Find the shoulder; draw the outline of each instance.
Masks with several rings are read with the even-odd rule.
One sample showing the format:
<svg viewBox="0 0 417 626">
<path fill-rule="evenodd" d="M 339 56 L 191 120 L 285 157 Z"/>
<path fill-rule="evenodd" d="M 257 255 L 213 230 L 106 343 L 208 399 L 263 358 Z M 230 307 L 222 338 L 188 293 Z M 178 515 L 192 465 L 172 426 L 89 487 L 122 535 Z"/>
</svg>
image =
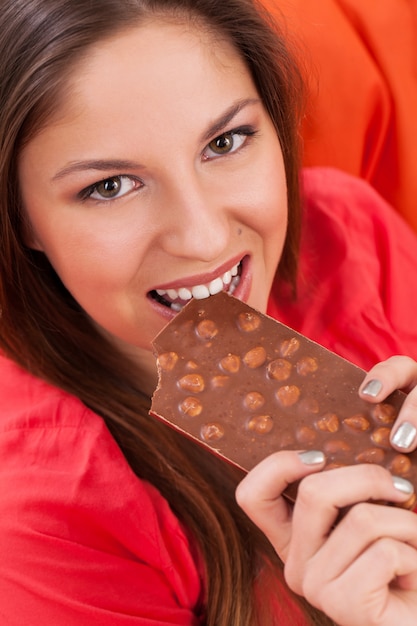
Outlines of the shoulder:
<svg viewBox="0 0 417 626">
<path fill-rule="evenodd" d="M 323 279 L 323 273 L 333 273 L 336 266 L 344 270 L 343 277 L 354 269 L 360 281 L 365 276 L 369 279 L 389 281 L 398 268 L 417 268 L 417 235 L 404 220 L 379 194 L 367 181 L 336 169 L 315 167 L 303 169 L 302 184 L 304 203 L 304 218 L 301 257 L 302 266 L 315 259 L 317 278 Z M 359 293 L 359 284 L 351 277 L 354 287 L 352 294 Z M 417 285 L 414 271 L 410 276 L 413 286 Z"/>
<path fill-rule="evenodd" d="M 129 484 L 129 489 L 134 491 L 136 496 L 145 496 L 150 508 L 165 507 L 164 501 L 152 487 L 135 476 L 101 416 L 93 412 L 76 397 L 28 373 L 11 361 L 0 356 L 0 435 L 0 484 L 8 473 L 14 476 L 15 486 L 25 492 L 29 500 L 48 495 L 48 488 L 55 484 L 56 489 L 49 492 L 50 503 L 62 501 L 81 510 L 84 505 L 93 508 L 95 500 L 99 500 L 103 512 L 119 500 L 128 497 L 123 485 Z M 118 487 L 108 503 L 102 495 Z"/>
<path fill-rule="evenodd" d="M 340 218 L 365 220 L 382 218 L 402 224 L 403 221 L 392 208 L 366 180 L 335 168 L 329 167 L 309 167 L 302 170 L 301 179 L 303 198 L 308 211 L 315 211 L 332 216 L 335 221 L 339 221 Z"/>
<path fill-rule="evenodd" d="M 417 292 L 417 236 L 405 222 L 366 181 L 332 168 L 309 168 L 302 172 L 304 210 L 297 298 L 295 302 L 275 284 L 271 293 L 269 311 L 271 315 L 364 368 L 368 368 L 377 361 L 399 353 L 417 357 L 417 333 L 413 319 L 413 309 L 410 302 L 410 294 Z"/>
<path fill-rule="evenodd" d="M 320 254 L 320 258 L 316 264 L 321 280 L 324 272 L 336 266 L 350 270 L 353 264 L 360 273 L 371 271 L 376 277 L 385 263 L 387 242 L 395 248 L 399 239 L 404 237 L 414 243 L 415 235 L 398 215 L 366 181 L 336 169 L 335 168 L 305 168 L 302 174 L 302 189 L 304 205 L 304 215 L 301 257 L 301 264 L 309 263 Z"/>
<path fill-rule="evenodd" d="M 48 622 L 74 625 L 84 620 L 102 624 L 142 623 L 139 618 L 147 612 L 164 623 L 163 615 L 184 616 L 184 623 L 191 623 L 192 608 L 198 600 L 201 582 L 193 545 L 168 503 L 154 487 L 134 474 L 103 420 L 71 395 L 31 376 L 6 359 L 0 357 L 0 491 L 2 495 L 0 507 L 0 597 L 5 598 L 0 615 L 18 616 L 22 623 L 30 623 L 31 615 L 40 612 Z M 126 613 L 132 615 L 131 621 L 124 622 Z"/>
<path fill-rule="evenodd" d="M 14 428 L 32 428 L 41 426 L 71 424 L 78 425 L 82 422 L 87 410 L 78 398 L 30 374 L 8 358 L 0 354 L 0 432 Z M 94 420 L 90 420 L 90 426 L 93 425 Z M 95 424 L 99 425 L 98 419 Z"/>
<path fill-rule="evenodd" d="M 0 467 L 0 482 L 5 488 L 9 480 L 15 484 L 15 491 L 6 490 L 12 501 L 19 491 L 30 501 L 45 497 L 54 482 L 56 486 L 55 493 L 50 493 L 51 499 L 57 503 L 60 499 L 68 501 L 68 490 L 72 491 L 71 500 L 87 491 L 93 479 L 98 484 L 110 460 L 117 468 L 117 461 L 123 457 L 101 417 L 90 410 L 76 397 L 32 375 L 4 356 L 0 356 L 0 456 L 2 460 Z M 82 488 L 75 490 L 75 485 L 81 486 L 82 477 Z"/>
</svg>

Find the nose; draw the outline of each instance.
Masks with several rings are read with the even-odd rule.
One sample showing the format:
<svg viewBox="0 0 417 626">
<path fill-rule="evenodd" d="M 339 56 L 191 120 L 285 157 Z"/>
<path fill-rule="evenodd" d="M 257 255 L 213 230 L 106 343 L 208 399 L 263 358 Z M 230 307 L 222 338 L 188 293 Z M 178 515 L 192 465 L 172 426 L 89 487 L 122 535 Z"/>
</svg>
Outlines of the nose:
<svg viewBox="0 0 417 626">
<path fill-rule="evenodd" d="M 194 171 L 190 174 L 176 176 L 175 180 L 165 185 L 163 203 L 164 225 L 161 237 L 161 245 L 166 253 L 173 256 L 198 260 L 206 262 L 213 261 L 223 253 L 229 242 L 230 228 L 227 206 L 227 198 L 220 197 L 212 178 L 208 179 Z"/>
</svg>

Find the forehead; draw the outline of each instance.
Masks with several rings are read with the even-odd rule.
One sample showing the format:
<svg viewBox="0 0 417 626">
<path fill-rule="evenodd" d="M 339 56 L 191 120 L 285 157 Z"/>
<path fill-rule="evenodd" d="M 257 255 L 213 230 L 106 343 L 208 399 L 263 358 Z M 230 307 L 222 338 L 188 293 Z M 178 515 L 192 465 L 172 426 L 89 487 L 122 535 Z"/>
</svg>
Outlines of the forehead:
<svg viewBox="0 0 417 626">
<path fill-rule="evenodd" d="M 231 43 L 197 22 L 165 20 L 151 20 L 95 44 L 88 50 L 88 54 L 73 68 L 65 85 L 64 96 L 50 122 L 78 109 L 84 113 L 90 108 L 103 111 L 114 106 L 121 106 L 121 101 L 128 93 L 139 109 L 155 96 L 162 109 L 164 101 L 163 96 L 171 94 L 171 98 L 189 100 L 194 96 L 198 101 L 204 93 L 214 88 L 223 89 L 226 82 L 231 86 L 231 81 L 236 84 L 240 81 L 252 86 L 252 80 L 247 69 L 238 52 Z"/>
<path fill-rule="evenodd" d="M 189 22 L 150 21 L 92 46 L 88 54 L 74 67 L 65 84 L 53 114 L 39 132 L 26 145 L 20 157 L 20 165 L 44 165 L 44 171 L 52 171 L 60 163 L 102 157 L 145 159 L 146 163 L 174 157 L 173 150 L 195 150 L 214 121 L 238 101 L 259 100 L 259 96 L 250 74 L 236 49 L 228 42 Z M 167 144 L 171 149 L 170 155 L 166 151 Z"/>
</svg>

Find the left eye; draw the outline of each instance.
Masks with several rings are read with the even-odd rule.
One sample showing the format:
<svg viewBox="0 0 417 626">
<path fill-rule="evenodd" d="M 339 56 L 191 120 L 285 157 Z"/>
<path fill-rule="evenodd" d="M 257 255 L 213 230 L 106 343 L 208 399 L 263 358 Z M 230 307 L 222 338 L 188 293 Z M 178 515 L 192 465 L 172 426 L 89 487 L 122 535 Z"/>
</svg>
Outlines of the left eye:
<svg viewBox="0 0 417 626">
<path fill-rule="evenodd" d="M 230 131 L 218 136 L 208 144 L 203 153 L 204 158 L 209 158 L 215 156 L 219 156 L 231 153 L 239 149 L 245 142 L 249 134 L 241 131 Z"/>
<path fill-rule="evenodd" d="M 96 200 L 110 200 L 119 198 L 138 188 L 141 184 L 131 176 L 120 175 L 107 178 L 87 188 L 82 194 L 83 198 L 90 198 Z"/>
</svg>

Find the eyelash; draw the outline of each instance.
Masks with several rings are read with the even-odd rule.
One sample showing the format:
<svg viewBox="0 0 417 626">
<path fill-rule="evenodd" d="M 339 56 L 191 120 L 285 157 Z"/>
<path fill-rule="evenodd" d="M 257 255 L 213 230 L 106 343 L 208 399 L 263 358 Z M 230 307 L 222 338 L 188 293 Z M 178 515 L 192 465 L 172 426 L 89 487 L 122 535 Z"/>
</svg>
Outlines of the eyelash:
<svg viewBox="0 0 417 626">
<path fill-rule="evenodd" d="M 101 185 L 107 182 L 114 181 L 118 180 L 121 184 L 127 180 L 131 182 L 133 187 L 138 184 L 138 190 L 143 184 L 141 180 L 133 176 L 126 174 L 118 174 L 114 175 L 108 176 L 90 185 L 81 191 L 78 195 L 81 201 L 86 201 L 90 199 L 98 203 L 102 202 L 104 203 L 123 197 L 131 192 L 129 190 L 121 196 L 116 197 L 112 198 L 92 198 L 93 193 L 95 193 Z M 132 191 L 136 189 L 132 189 Z"/>
<path fill-rule="evenodd" d="M 226 131 L 217 136 L 210 142 L 207 145 L 204 149 L 203 153 L 208 150 L 210 145 L 217 141 L 218 141 L 227 137 L 234 137 L 239 136 L 248 139 L 257 135 L 258 131 L 254 127 L 250 125 L 246 125 L 237 128 Z M 205 160 L 209 160 L 214 159 L 231 154 L 238 151 L 247 144 L 245 140 L 242 144 L 235 149 L 230 150 L 224 153 L 220 153 L 212 157 L 206 157 Z"/>
<path fill-rule="evenodd" d="M 245 146 L 249 138 L 256 136 L 259 132 L 252 126 L 247 125 L 226 131 L 217 136 L 207 144 L 202 153 L 203 159 L 206 161 L 215 160 L 224 156 L 235 153 Z M 99 187 L 106 182 L 118 180 L 122 184 L 127 179 L 132 182 L 133 188 L 135 183 L 139 185 L 138 189 L 143 185 L 142 181 L 131 175 L 123 174 L 118 174 L 106 177 L 90 185 L 84 189 L 78 194 L 82 202 L 91 199 L 98 203 L 106 203 L 112 200 L 116 200 L 129 194 L 130 190 L 120 196 L 110 197 L 106 199 L 104 197 L 100 198 L 92 198 L 92 195 L 97 192 Z M 236 148 L 228 150 L 224 153 L 214 154 L 214 156 L 204 156 L 206 151 L 210 150 L 210 145 L 217 141 L 228 138 L 234 138 L 237 136 L 244 137 L 243 143 Z"/>
</svg>

